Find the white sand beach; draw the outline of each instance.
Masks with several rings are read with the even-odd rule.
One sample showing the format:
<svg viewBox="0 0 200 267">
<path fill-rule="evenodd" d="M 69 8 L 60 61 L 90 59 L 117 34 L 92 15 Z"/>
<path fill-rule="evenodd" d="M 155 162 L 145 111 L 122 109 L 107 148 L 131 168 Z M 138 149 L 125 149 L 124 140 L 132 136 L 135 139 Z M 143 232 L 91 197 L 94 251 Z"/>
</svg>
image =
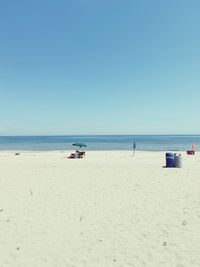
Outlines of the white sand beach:
<svg viewBox="0 0 200 267">
<path fill-rule="evenodd" d="M 183 152 L 183 169 L 172 169 L 162 168 L 165 164 L 165 152 L 137 152 L 136 157 L 132 157 L 132 151 L 88 151 L 84 159 L 68 159 L 64 157 L 72 151 L 64 152 L 59 151 L 45 152 L 21 152 L 21 156 L 15 156 L 15 152 L 7 151 L 0 151 L 0 267 L 113 267 L 124 267 L 128 266 L 137 267 L 200 267 L 200 261 L 200 155 L 190 156 Z"/>
</svg>

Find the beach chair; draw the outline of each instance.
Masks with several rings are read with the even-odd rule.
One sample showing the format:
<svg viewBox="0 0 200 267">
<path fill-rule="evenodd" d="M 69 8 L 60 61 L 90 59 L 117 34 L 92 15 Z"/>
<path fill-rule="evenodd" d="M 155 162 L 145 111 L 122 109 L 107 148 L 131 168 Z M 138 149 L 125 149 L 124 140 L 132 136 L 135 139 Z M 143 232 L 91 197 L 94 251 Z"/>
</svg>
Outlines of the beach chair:
<svg viewBox="0 0 200 267">
<path fill-rule="evenodd" d="M 76 153 L 72 153 L 70 156 L 66 157 L 70 159 L 79 158 L 83 158 L 85 155 L 85 151 L 78 151 L 77 149 Z"/>
<path fill-rule="evenodd" d="M 85 151 L 78 151 L 77 159 L 78 158 L 83 158 L 85 155 Z"/>
<path fill-rule="evenodd" d="M 71 153 L 71 155 L 66 158 L 71 159 L 77 158 L 78 155 L 77 152 L 75 153 Z"/>
</svg>

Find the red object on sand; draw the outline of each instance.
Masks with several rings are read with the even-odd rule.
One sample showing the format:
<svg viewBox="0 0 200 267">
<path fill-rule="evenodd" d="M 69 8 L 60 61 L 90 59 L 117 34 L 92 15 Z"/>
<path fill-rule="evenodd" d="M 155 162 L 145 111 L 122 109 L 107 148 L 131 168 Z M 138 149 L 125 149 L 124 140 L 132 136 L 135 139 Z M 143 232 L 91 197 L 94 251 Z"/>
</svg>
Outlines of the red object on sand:
<svg viewBox="0 0 200 267">
<path fill-rule="evenodd" d="M 195 151 L 193 150 L 188 150 L 187 153 L 189 155 L 194 155 L 195 153 Z"/>
</svg>

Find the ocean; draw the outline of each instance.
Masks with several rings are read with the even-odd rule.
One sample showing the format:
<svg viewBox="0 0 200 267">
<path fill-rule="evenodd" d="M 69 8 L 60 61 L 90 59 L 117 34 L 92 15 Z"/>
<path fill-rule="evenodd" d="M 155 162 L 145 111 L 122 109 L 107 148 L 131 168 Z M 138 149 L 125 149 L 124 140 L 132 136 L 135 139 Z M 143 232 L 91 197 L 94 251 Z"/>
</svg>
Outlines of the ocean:
<svg viewBox="0 0 200 267">
<path fill-rule="evenodd" d="M 136 143 L 136 150 L 159 151 L 177 151 L 192 150 L 192 143 L 195 143 L 197 151 L 200 149 L 200 135 L 67 135 L 65 136 L 0 136 L 0 150 L 14 150 L 18 151 L 23 150 L 37 150 L 41 151 L 58 150 L 74 150 L 72 143 L 77 142 L 81 142 L 87 144 L 87 150 L 132 150 L 134 140 Z"/>
</svg>

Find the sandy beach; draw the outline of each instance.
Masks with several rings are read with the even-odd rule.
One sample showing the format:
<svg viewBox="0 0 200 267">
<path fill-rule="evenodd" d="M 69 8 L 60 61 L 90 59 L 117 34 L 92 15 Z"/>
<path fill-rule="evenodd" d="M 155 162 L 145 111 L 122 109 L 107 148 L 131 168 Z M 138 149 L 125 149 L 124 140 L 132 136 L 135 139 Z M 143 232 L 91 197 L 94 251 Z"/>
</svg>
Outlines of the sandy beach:
<svg viewBox="0 0 200 267">
<path fill-rule="evenodd" d="M 132 151 L 88 151 L 83 159 L 68 159 L 64 157 L 72 151 L 32 152 L 21 152 L 21 156 L 15 156 L 15 152 L 7 151 L 0 151 L 0 267 L 98 267 L 111 266 L 124 267 L 128 266 L 137 267 L 147 266 L 154 267 L 200 267 L 200 237 L 199 233 L 200 225 L 200 157 L 198 153 L 194 156 L 189 156 L 183 151 L 183 169 L 175 168 L 171 169 L 163 168 L 165 164 L 165 152 L 137 152 L 136 157 L 132 157 Z"/>
</svg>

